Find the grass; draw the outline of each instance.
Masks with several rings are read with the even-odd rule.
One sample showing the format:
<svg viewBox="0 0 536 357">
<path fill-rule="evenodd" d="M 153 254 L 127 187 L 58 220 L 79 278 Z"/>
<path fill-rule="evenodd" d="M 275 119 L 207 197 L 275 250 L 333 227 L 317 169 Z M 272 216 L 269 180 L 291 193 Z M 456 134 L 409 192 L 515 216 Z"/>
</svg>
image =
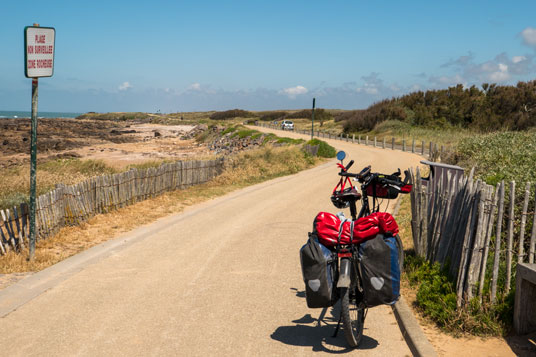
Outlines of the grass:
<svg viewBox="0 0 536 357">
<path fill-rule="evenodd" d="M 319 130 L 323 132 L 329 133 L 333 135 L 339 135 L 343 130 L 342 124 L 339 122 L 335 122 L 333 119 L 324 121 L 322 127 L 321 124 L 318 120 L 315 120 L 314 125 L 314 130 L 317 131 Z M 311 119 L 291 119 L 294 123 L 296 130 L 311 130 Z"/>
<path fill-rule="evenodd" d="M 376 136 L 378 140 L 383 140 L 384 136 L 389 143 L 392 137 L 394 137 L 396 143 L 401 143 L 401 139 L 411 140 L 415 139 L 418 145 L 420 145 L 419 141 L 431 142 L 450 147 L 456 145 L 461 139 L 471 137 L 476 134 L 474 131 L 450 126 L 440 129 L 415 126 L 405 122 L 396 120 L 388 120 L 382 122 L 375 126 L 373 130 L 369 131 L 357 132 L 355 134 L 369 135 L 369 138 Z"/>
<path fill-rule="evenodd" d="M 0 273 L 29 272 L 41 270 L 73 255 L 142 225 L 151 223 L 162 217 L 172 214 L 181 212 L 188 206 L 214 198 L 244 187 L 278 177 L 296 173 L 320 163 L 321 159 L 311 157 L 303 152 L 296 146 L 277 147 L 267 146 L 259 149 L 242 152 L 229 158 L 223 173 L 208 183 L 166 193 L 156 198 L 147 200 L 109 213 L 96 216 L 79 226 L 62 228 L 55 236 L 37 242 L 35 259 L 31 263 L 27 259 L 27 252 L 20 254 L 10 253 L 0 258 Z"/>
<path fill-rule="evenodd" d="M 318 139 L 312 139 L 308 141 L 307 140 L 306 145 L 314 146 L 318 145 L 319 147 L 317 154 L 318 156 L 326 158 L 331 158 L 335 157 L 337 152 L 335 148 L 323 141 Z"/>
<path fill-rule="evenodd" d="M 457 146 L 456 151 L 449 159 L 449 161 L 458 165 L 469 168 L 474 166 L 476 176 L 483 179 L 489 184 L 494 185 L 502 180 L 509 181 L 514 180 L 521 183 L 533 181 L 536 176 L 536 130 L 525 132 L 497 132 L 481 135 L 476 135 L 462 139 Z"/>
<path fill-rule="evenodd" d="M 103 161 L 97 160 L 63 159 L 58 159 L 37 165 L 37 195 L 43 194 L 53 189 L 56 183 L 73 184 L 83 181 L 91 177 L 106 174 L 112 174 L 117 172 L 117 170 L 107 165 Z M 4 183 L 0 187 L 0 209 L 12 208 L 14 205 L 29 201 L 29 193 L 30 183 L 29 166 L 19 166 L 17 167 L 0 170 L 0 177 L 2 177 Z"/>
</svg>

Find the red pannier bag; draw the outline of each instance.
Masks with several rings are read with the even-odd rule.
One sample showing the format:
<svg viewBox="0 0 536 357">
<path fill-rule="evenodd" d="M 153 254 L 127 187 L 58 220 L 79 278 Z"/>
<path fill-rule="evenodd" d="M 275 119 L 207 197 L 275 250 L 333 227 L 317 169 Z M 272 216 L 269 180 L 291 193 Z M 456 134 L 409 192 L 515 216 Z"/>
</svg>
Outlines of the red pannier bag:
<svg viewBox="0 0 536 357">
<path fill-rule="evenodd" d="M 320 243 L 328 247 L 332 247 L 336 246 L 340 235 L 340 244 L 350 244 L 351 234 L 351 221 L 349 220 L 342 222 L 339 217 L 327 212 L 321 212 L 315 217 L 313 231 L 317 236 Z M 397 223 L 390 213 L 382 212 L 376 212 L 368 216 L 360 218 L 354 222 L 352 244 L 358 244 L 373 238 L 378 234 L 386 234 L 397 235 L 399 230 Z"/>
</svg>

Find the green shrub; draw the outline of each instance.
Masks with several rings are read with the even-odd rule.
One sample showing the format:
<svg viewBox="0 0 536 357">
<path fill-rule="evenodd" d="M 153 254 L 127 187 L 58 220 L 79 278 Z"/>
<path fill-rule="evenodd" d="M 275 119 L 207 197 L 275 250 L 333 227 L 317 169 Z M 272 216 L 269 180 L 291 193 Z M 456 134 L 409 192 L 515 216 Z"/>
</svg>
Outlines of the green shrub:
<svg viewBox="0 0 536 357">
<path fill-rule="evenodd" d="M 325 142 L 321 140 L 317 139 L 311 139 L 305 144 L 307 145 L 314 146 L 318 145 L 319 147 L 317 155 L 321 157 L 328 158 L 332 158 L 336 156 L 336 149 Z"/>
<path fill-rule="evenodd" d="M 286 137 L 277 137 L 276 135 L 276 143 L 282 143 L 286 144 L 295 145 L 300 144 L 305 142 L 305 140 L 301 139 L 294 139 Z"/>
<path fill-rule="evenodd" d="M 467 333 L 478 335 L 500 335 L 507 332 L 512 323 L 513 301 L 513 292 L 503 298 L 501 294 L 496 304 L 492 305 L 487 303 L 481 304 L 478 298 L 474 298 L 461 308 L 457 308 L 457 298 L 455 284 L 448 275 L 448 267 L 442 269 L 438 263 L 431 263 L 413 254 L 407 254 L 405 261 L 405 274 L 410 284 L 417 289 L 416 301 L 415 303 L 418 309 L 445 331 L 456 334 Z"/>
<path fill-rule="evenodd" d="M 259 113 L 260 115 L 260 120 L 263 121 L 273 121 L 282 119 L 287 113 L 283 111 L 271 111 L 267 112 L 263 112 Z"/>
<path fill-rule="evenodd" d="M 210 114 L 210 119 L 215 120 L 225 120 L 237 118 L 248 118 L 255 117 L 255 114 L 248 111 L 246 111 L 239 109 L 231 109 L 233 110 L 229 110 L 220 112 L 216 112 L 211 115 Z"/>
<path fill-rule="evenodd" d="M 296 112 L 285 115 L 285 119 L 312 119 L 312 109 L 305 109 L 307 110 L 303 110 Z M 321 108 L 317 109 L 315 109 L 315 121 L 317 121 L 321 122 L 333 119 L 332 115 L 328 112 Z"/>
<path fill-rule="evenodd" d="M 238 136 L 241 139 L 252 136 L 259 131 L 247 129 L 246 130 L 242 130 L 236 131 L 233 133 L 232 137 Z"/>
<path fill-rule="evenodd" d="M 227 128 L 222 132 L 222 136 L 223 135 L 233 132 L 237 130 L 237 127 L 233 126 L 231 126 Z"/>
</svg>

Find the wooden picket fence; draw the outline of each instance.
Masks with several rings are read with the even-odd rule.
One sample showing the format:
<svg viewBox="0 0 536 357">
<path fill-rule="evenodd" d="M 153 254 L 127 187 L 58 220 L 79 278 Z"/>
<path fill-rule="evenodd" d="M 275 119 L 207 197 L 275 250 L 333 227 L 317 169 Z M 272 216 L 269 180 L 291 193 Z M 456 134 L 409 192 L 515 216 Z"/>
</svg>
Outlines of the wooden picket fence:
<svg viewBox="0 0 536 357">
<path fill-rule="evenodd" d="M 207 182 L 222 172 L 224 163 L 223 158 L 209 161 L 180 161 L 172 163 L 165 163 L 156 168 L 134 169 L 118 174 L 98 176 L 74 185 L 68 185 L 58 184 L 54 190 L 40 196 L 36 199 L 36 236 L 38 240 L 54 235 L 61 228 L 70 225 L 77 225 L 95 215 L 106 212 L 157 196 L 165 192 L 183 188 Z M 27 246 L 29 235 L 29 211 L 27 203 L 23 203 L 10 209 L 0 210 L 0 252 L 3 256 L 10 250 L 20 252 Z"/>
<path fill-rule="evenodd" d="M 514 273 L 513 264 L 524 262 L 534 263 L 535 258 L 536 228 L 536 210 L 528 211 L 531 194 L 531 184 L 526 182 L 523 205 L 517 218 L 515 212 L 515 181 L 509 183 L 509 199 L 505 201 L 505 185 L 503 181 L 494 187 L 473 178 L 474 168 L 468 177 L 453 178 L 449 173 L 446 178 L 441 176 L 424 184 L 418 167 L 412 175 L 413 189 L 411 195 L 413 240 L 416 253 L 432 262 L 439 262 L 443 267 L 447 266 L 450 274 L 456 281 L 458 307 L 475 297 L 495 302 L 498 294 L 508 294 Z M 526 240 L 529 214 L 533 216 L 530 240 Z M 501 260 L 506 267 L 504 272 L 500 272 Z M 498 286 L 499 281 L 503 282 L 503 286 Z M 518 259 L 513 260 L 516 254 Z"/>
</svg>

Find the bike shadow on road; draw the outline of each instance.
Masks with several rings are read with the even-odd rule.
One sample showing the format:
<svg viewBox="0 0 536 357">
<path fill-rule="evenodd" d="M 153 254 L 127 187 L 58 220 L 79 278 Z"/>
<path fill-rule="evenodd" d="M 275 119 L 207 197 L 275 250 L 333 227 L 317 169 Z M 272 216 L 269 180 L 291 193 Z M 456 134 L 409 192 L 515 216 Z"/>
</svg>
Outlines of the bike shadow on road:
<svg viewBox="0 0 536 357">
<path fill-rule="evenodd" d="M 336 303 L 332 308 L 316 309 L 320 314 L 318 318 L 314 318 L 311 314 L 307 314 L 297 319 L 291 321 L 293 325 L 279 327 L 272 333 L 271 338 L 286 344 L 305 347 L 310 346 L 314 352 L 324 352 L 337 354 L 350 352 L 356 350 L 348 347 L 342 328 L 339 331 L 337 336 L 333 337 L 340 314 L 340 303 Z M 366 350 L 378 347 L 378 341 L 366 335 L 367 329 L 365 325 L 363 338 L 357 350 Z M 298 297 L 305 297 L 305 292 L 292 289 Z"/>
</svg>

